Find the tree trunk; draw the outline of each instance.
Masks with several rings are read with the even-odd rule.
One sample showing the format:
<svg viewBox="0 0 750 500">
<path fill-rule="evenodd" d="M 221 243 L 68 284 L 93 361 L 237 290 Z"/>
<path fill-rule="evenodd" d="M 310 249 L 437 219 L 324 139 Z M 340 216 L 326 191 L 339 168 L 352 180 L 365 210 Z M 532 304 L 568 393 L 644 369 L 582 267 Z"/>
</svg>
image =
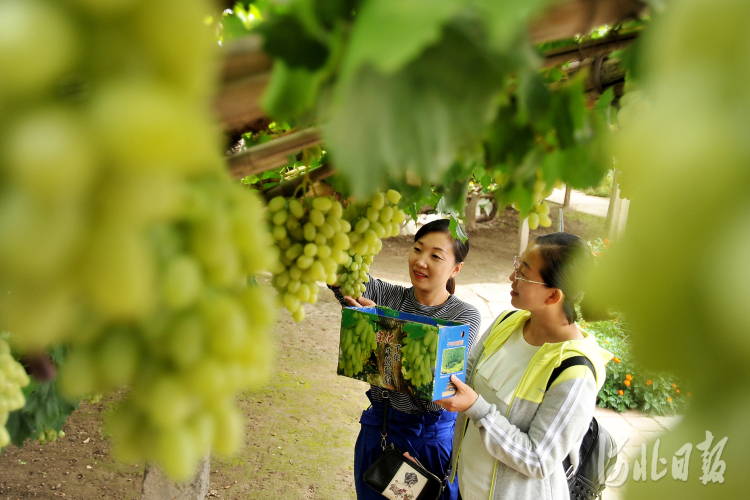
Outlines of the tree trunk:
<svg viewBox="0 0 750 500">
<path fill-rule="evenodd" d="M 477 226 L 476 215 L 476 210 L 481 197 L 479 194 L 474 194 L 471 198 L 469 202 L 466 207 L 465 218 L 466 221 L 465 226 L 467 231 L 472 231 L 476 230 Z"/>
</svg>

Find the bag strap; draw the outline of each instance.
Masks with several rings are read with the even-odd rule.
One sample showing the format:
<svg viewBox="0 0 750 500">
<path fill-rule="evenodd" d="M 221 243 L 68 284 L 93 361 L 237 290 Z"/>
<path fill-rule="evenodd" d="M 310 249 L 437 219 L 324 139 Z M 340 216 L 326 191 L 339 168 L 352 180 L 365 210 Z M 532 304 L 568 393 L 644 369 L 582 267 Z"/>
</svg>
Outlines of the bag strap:
<svg viewBox="0 0 750 500">
<path fill-rule="evenodd" d="M 562 361 L 560 365 L 552 371 L 545 390 L 548 390 L 552 384 L 564 370 L 573 366 L 586 366 L 589 368 L 596 379 L 596 372 L 592 363 L 586 356 L 578 355 L 580 356 L 573 356 Z"/>
<path fill-rule="evenodd" d="M 389 401 L 389 394 L 388 390 L 383 390 L 381 395 L 383 402 L 383 413 L 382 424 L 381 437 L 382 435 L 381 446 L 384 452 L 386 448 L 387 426 L 387 421 Z"/>
</svg>

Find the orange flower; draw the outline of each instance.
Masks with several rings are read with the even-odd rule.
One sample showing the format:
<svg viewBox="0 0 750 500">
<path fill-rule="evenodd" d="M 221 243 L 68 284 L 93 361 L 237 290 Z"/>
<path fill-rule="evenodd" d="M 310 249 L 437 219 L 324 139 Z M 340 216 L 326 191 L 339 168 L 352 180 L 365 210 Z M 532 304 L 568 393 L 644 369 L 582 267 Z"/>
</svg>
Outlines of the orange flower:
<svg viewBox="0 0 750 500">
<path fill-rule="evenodd" d="M 688 397 L 691 397 L 692 395 L 689 391 L 687 394 Z"/>
<path fill-rule="evenodd" d="M 592 252 L 593 255 L 598 257 L 599 256 L 601 255 L 601 252 Z"/>
<path fill-rule="evenodd" d="M 609 344 L 610 343 L 606 340 L 604 340 L 605 344 Z"/>
<path fill-rule="evenodd" d="M 669 398 L 668 396 L 667 401 L 671 403 L 672 402 L 672 398 L 670 396 Z"/>
<path fill-rule="evenodd" d="M 626 380 L 628 380 L 629 381 L 633 379 L 633 378 L 630 374 L 626 374 L 626 378 L 625 376 Z"/>
<path fill-rule="evenodd" d="M 618 357 L 614 357 L 613 359 L 615 363 L 620 363 L 620 359 Z"/>
<path fill-rule="evenodd" d="M 646 385 L 649 386 L 653 384 L 651 383 L 653 383 L 651 379 L 650 379 L 646 381 Z"/>
<path fill-rule="evenodd" d="M 609 242 L 608 238 L 605 238 L 603 242 L 605 245 L 606 246 L 610 246 L 610 240 Z"/>
<path fill-rule="evenodd" d="M 624 393 L 624 392 L 623 390 L 619 390 L 618 393 L 621 397 Z"/>
<path fill-rule="evenodd" d="M 631 384 L 632 383 L 628 380 L 626 380 L 625 379 L 624 384 L 629 387 Z"/>
<path fill-rule="evenodd" d="M 674 389 L 676 389 L 676 384 L 672 383 L 673 390 Z"/>
<path fill-rule="evenodd" d="M 614 318 L 613 322 L 616 323 L 618 322 L 618 318 Z"/>
<path fill-rule="evenodd" d="M 678 393 L 679 395 L 680 391 L 679 389 L 678 389 L 676 389 L 676 393 Z"/>
</svg>

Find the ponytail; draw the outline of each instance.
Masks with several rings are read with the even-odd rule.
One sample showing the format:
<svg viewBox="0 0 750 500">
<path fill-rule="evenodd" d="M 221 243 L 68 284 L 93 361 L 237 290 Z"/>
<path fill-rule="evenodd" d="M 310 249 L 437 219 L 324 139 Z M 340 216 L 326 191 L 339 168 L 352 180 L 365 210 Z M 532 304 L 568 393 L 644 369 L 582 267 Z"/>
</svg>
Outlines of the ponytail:
<svg viewBox="0 0 750 500">
<path fill-rule="evenodd" d="M 532 241 L 539 247 L 541 256 L 544 264 L 539 271 L 543 281 L 550 287 L 559 289 L 563 292 L 564 298 L 561 305 L 569 325 L 579 319 L 576 307 L 582 300 L 585 295 L 581 285 L 580 275 L 593 263 L 592 251 L 583 239 L 570 233 L 562 232 L 556 232 L 538 236 Z M 584 316 L 591 315 L 588 307 L 585 306 Z"/>
<path fill-rule="evenodd" d="M 455 279 L 452 277 L 447 280 L 446 284 L 446 288 L 447 290 L 450 294 L 454 294 L 455 292 Z"/>
</svg>

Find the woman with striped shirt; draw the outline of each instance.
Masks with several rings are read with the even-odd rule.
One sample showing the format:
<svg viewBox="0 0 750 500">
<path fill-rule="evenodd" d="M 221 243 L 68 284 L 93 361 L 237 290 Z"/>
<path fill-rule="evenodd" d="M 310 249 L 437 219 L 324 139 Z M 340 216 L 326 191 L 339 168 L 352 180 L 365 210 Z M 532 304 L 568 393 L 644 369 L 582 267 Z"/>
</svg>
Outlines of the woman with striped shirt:
<svg viewBox="0 0 750 500">
<path fill-rule="evenodd" d="M 479 310 L 455 297 L 455 277 L 460 271 L 469 249 L 468 239 L 465 243 L 452 239 L 447 218 L 433 221 L 423 226 L 416 234 L 408 259 L 409 271 L 412 287 L 407 288 L 371 278 L 363 295 L 356 301 L 352 298 L 342 296 L 340 288 L 332 287 L 342 305 L 358 307 L 380 305 L 399 311 L 450 320 L 470 325 L 469 351 L 473 345 L 481 322 Z M 415 458 L 426 468 L 442 479 L 448 472 L 456 415 L 431 402 L 412 397 L 406 394 L 389 391 L 388 428 L 388 442 Z M 355 447 L 354 474 L 358 500 L 381 499 L 381 495 L 364 483 L 363 474 L 382 452 L 381 437 L 383 389 L 372 384 L 367 394 L 372 405 L 362 413 L 361 428 Z M 456 500 L 458 496 L 458 480 L 446 485 L 441 498 L 445 500 Z"/>
</svg>

